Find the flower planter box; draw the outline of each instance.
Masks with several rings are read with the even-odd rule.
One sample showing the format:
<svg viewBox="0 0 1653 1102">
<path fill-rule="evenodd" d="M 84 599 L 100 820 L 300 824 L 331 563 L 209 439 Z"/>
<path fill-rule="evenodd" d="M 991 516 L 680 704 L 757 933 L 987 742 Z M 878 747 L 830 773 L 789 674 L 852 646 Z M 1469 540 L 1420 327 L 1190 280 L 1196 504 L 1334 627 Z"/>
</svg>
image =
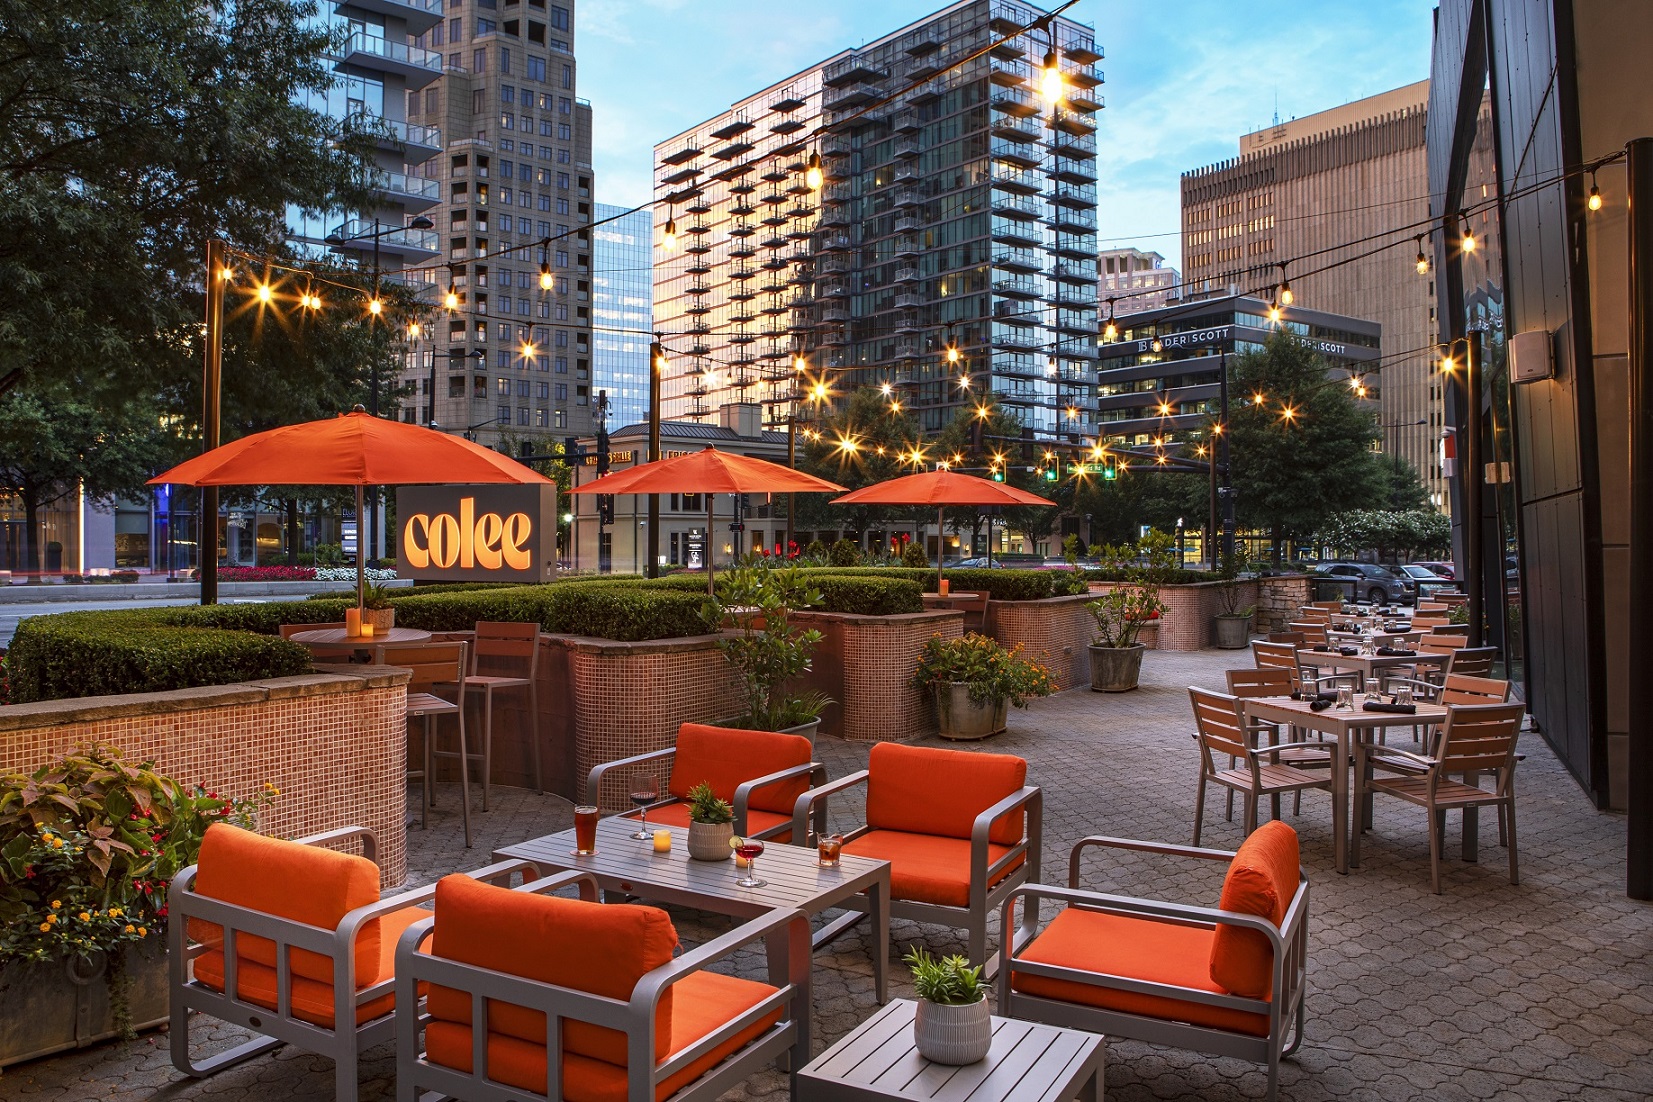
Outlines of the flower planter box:
<svg viewBox="0 0 1653 1102">
<path fill-rule="evenodd" d="M 1104 647 L 1092 644 L 1088 648 L 1092 665 L 1091 690 L 1098 692 L 1120 692 L 1133 690 L 1138 687 L 1142 660 L 1146 647 L 1140 641 L 1129 647 Z"/>
<path fill-rule="evenodd" d="M 6 1026 L 0 1033 L 0 1067 L 94 1044 L 120 1035 L 114 994 L 102 953 L 89 961 L 12 962 L 0 967 L 0 1019 Z M 158 1027 L 167 1023 L 169 1006 L 166 940 L 158 934 L 127 950 L 123 965 L 127 1019 L 131 1028 L 140 1030 Z"/>
<path fill-rule="evenodd" d="M 821 732 L 852 741 L 908 741 L 936 731 L 936 721 L 930 693 L 912 686 L 909 681 L 928 640 L 938 634 L 950 639 L 963 635 L 963 612 L 937 611 L 887 616 L 807 612 L 794 613 L 791 621 L 800 628 L 814 628 L 822 632 L 809 673 L 787 688 L 795 692 L 822 691 L 835 701 L 821 715 Z"/>
<path fill-rule="evenodd" d="M 1007 728 L 1008 700 L 1002 699 L 978 702 L 971 699 L 968 684 L 963 682 L 951 682 L 944 685 L 936 685 L 934 692 L 940 738 L 955 740 L 979 740 L 1003 733 Z"/>
</svg>

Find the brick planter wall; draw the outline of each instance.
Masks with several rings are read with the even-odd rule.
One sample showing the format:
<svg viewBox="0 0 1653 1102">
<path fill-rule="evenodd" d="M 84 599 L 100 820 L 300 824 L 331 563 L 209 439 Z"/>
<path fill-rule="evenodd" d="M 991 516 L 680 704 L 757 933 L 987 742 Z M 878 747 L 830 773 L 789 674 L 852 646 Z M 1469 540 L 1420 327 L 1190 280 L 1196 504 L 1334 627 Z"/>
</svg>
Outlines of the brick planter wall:
<svg viewBox="0 0 1653 1102">
<path fill-rule="evenodd" d="M 1045 664 L 1055 677 L 1059 691 L 1091 683 L 1088 646 L 1094 637 L 1094 619 L 1084 606 L 1092 598 L 1088 593 L 1030 601 L 989 601 L 984 631 L 1006 647 L 1025 645 L 1024 654 Z"/>
<path fill-rule="evenodd" d="M 1173 651 L 1195 651 L 1213 646 L 1212 621 L 1222 607 L 1219 582 L 1185 585 L 1170 585 L 1159 588 L 1159 599 L 1167 607 L 1160 620 L 1157 649 Z M 1243 606 L 1257 603 L 1258 582 L 1254 581 L 1240 583 L 1239 604 Z M 1114 583 L 1093 582 L 1091 588 L 1094 593 L 1106 592 L 1114 587 Z"/>
<path fill-rule="evenodd" d="M 186 785 L 198 784 L 227 796 L 253 796 L 268 782 L 281 790 L 273 805 L 259 816 L 260 830 L 276 836 L 298 837 L 348 825 L 366 826 L 376 834 L 383 887 L 397 886 L 406 879 L 405 722 L 407 670 L 361 666 L 347 673 L 326 673 L 166 692 L 56 700 L 0 708 L 0 773 L 27 773 L 95 742 L 117 748 L 135 760 L 153 759 L 159 771 Z"/>
<path fill-rule="evenodd" d="M 819 629 L 824 636 L 814 655 L 811 672 L 794 687 L 799 691 L 822 691 L 837 702 L 824 712 L 820 732 L 853 741 L 906 741 L 937 731 L 933 702 L 928 694 L 908 684 L 925 645 L 934 634 L 956 639 L 963 634 L 963 612 L 937 611 L 913 614 L 878 616 L 805 612 L 792 615 L 794 625 Z"/>
<path fill-rule="evenodd" d="M 1287 630 L 1288 623 L 1298 618 L 1298 610 L 1311 601 L 1312 583 L 1307 575 L 1281 575 L 1258 578 L 1257 612 L 1253 627 L 1260 633 Z"/>
</svg>

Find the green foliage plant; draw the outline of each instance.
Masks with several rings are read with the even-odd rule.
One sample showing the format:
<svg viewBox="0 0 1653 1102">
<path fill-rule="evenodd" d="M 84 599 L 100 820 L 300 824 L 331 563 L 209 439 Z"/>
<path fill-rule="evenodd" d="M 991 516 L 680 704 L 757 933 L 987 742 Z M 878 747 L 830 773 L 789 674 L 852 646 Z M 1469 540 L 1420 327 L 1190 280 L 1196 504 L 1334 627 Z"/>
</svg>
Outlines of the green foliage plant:
<svg viewBox="0 0 1653 1102">
<path fill-rule="evenodd" d="M 1022 657 L 1022 645 L 1009 650 L 992 638 L 976 633 L 968 633 L 958 639 L 947 639 L 939 635 L 932 636 L 921 655 L 912 680 L 914 687 L 928 690 L 939 686 L 961 682 L 968 685 L 970 699 L 978 704 L 1007 699 L 1014 707 L 1025 707 L 1029 698 L 1046 696 L 1055 691 L 1055 681 L 1049 670 L 1039 662 Z"/>
<path fill-rule="evenodd" d="M 372 583 L 366 583 L 363 588 L 362 607 L 369 610 L 383 610 L 392 608 L 392 597 L 398 592 L 383 585 Z"/>
<path fill-rule="evenodd" d="M 809 561 L 809 565 L 826 565 L 829 551 L 826 544 L 819 539 L 814 539 L 807 544 L 802 553 L 802 557 Z"/>
<path fill-rule="evenodd" d="M 828 554 L 828 560 L 831 565 L 837 567 L 851 567 L 859 565 L 862 561 L 862 554 L 855 543 L 846 538 L 841 538 L 832 545 Z"/>
<path fill-rule="evenodd" d="M 907 543 L 901 554 L 901 565 L 906 567 L 923 569 L 930 566 L 930 562 L 924 548 L 918 540 L 914 540 Z"/>
<path fill-rule="evenodd" d="M 734 818 L 733 808 L 728 802 L 718 797 L 708 783 L 703 781 L 692 787 L 688 793 L 689 814 L 691 822 L 712 825 L 732 823 Z"/>
<path fill-rule="evenodd" d="M 991 985 L 982 980 L 982 966 L 971 967 L 968 958 L 961 955 L 933 958 L 923 947 L 913 946 L 903 959 L 911 968 L 915 994 L 920 998 L 931 1003 L 945 1005 L 970 1005 L 980 1002 L 991 990 Z"/>
<path fill-rule="evenodd" d="M 784 720 L 798 712 L 797 698 L 783 692 L 784 683 L 810 670 L 812 652 L 823 636 L 817 629 L 796 629 L 789 620 L 792 612 L 821 605 L 822 596 L 796 565 L 772 566 L 749 561 L 719 575 L 711 615 L 720 623 L 734 622 L 736 634 L 720 638 L 717 645 L 738 673 L 743 698 L 744 722 L 758 729 L 780 730 Z"/>
<path fill-rule="evenodd" d="M 1250 618 L 1255 606 L 1240 606 L 1240 587 L 1251 566 L 1248 552 L 1242 544 L 1236 543 L 1231 553 L 1223 557 L 1219 574 L 1219 599 L 1223 610 L 1221 615 L 1234 617 L 1243 616 Z"/>
<path fill-rule="evenodd" d="M 1162 533 L 1152 532 L 1134 547 L 1107 547 L 1103 549 L 1106 569 L 1117 581 L 1113 588 L 1085 604 L 1096 625 L 1095 646 L 1121 649 L 1135 646 L 1142 627 L 1159 618 L 1167 609 L 1158 596 L 1160 586 L 1176 567 L 1169 560 L 1169 537 L 1159 540 L 1151 538 Z"/>
</svg>

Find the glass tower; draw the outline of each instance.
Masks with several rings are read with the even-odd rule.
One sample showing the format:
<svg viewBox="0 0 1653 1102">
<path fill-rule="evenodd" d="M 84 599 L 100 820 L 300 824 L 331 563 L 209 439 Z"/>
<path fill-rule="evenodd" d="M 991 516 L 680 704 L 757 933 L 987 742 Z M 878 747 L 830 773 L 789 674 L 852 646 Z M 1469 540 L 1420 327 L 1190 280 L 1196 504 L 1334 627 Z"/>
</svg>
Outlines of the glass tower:
<svg viewBox="0 0 1653 1102">
<path fill-rule="evenodd" d="M 606 394 L 607 427 L 611 432 L 647 419 L 649 355 L 653 322 L 652 243 L 653 216 L 647 208 L 627 213 L 626 208 L 599 203 L 594 206 L 597 224 L 593 230 L 593 385 L 599 398 Z"/>
</svg>

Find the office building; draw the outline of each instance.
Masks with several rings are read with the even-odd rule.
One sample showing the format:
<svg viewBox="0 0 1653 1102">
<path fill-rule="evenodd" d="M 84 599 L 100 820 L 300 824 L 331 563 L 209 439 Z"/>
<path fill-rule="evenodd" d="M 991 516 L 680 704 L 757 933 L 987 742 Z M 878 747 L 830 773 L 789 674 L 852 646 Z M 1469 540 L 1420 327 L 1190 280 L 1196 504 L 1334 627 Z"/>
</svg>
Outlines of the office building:
<svg viewBox="0 0 1653 1102">
<path fill-rule="evenodd" d="M 1417 272 L 1413 244 L 1403 236 L 1394 248 L 1363 257 L 1375 235 L 1429 219 L 1425 137 L 1427 80 L 1242 136 L 1238 158 L 1185 173 L 1182 179 L 1184 298 L 1254 292 L 1288 282 L 1298 304 L 1379 323 L 1383 332 L 1382 401 L 1383 448 L 1393 448 L 1416 469 L 1439 508 L 1447 507 L 1442 452 L 1443 394 L 1431 371 L 1437 361 L 1434 271 Z M 1308 270 L 1348 259 L 1352 262 L 1312 275 Z M 1295 266 L 1286 262 L 1313 255 Z"/>
<path fill-rule="evenodd" d="M 1128 314 L 1157 309 L 1180 296 L 1181 277 L 1176 269 L 1165 266 L 1164 257 L 1157 252 L 1130 248 L 1102 250 L 1098 255 L 1100 301 L 1104 311 Z"/>
<path fill-rule="evenodd" d="M 858 48 L 842 51 L 656 145 L 656 241 L 669 224 L 678 232 L 676 252 L 659 251 L 655 274 L 655 322 L 672 354 L 664 405 L 671 417 L 703 418 L 732 401 L 758 402 L 770 424 L 786 423 L 796 396 L 845 395 L 857 387 L 889 385 L 932 432 L 991 392 L 1027 424 L 1045 433 L 1090 433 L 1097 315 L 1095 156 L 1100 54 L 1089 28 L 1063 18 L 1050 21 L 1066 92 L 1054 113 L 1038 94 L 1048 35 L 1024 29 L 1048 16 L 1042 9 L 1006 0 L 964 0 Z M 813 188 L 807 169 L 818 155 L 823 179 Z"/>
<path fill-rule="evenodd" d="M 1304 338 L 1329 362 L 1332 378 L 1366 380 L 1379 358 L 1381 329 L 1376 323 L 1298 306 L 1282 307 L 1279 323 L 1269 320 L 1270 302 L 1250 295 L 1194 300 L 1116 318 L 1117 339 L 1102 342 L 1098 386 L 1098 434 L 1109 447 L 1125 449 L 1177 444 L 1196 438 L 1220 409 L 1221 373 L 1228 357 L 1261 348 L 1268 335 L 1281 327 Z M 1231 408 L 1244 397 L 1230 394 Z"/>
<path fill-rule="evenodd" d="M 594 208 L 597 224 L 593 227 L 592 312 L 592 385 L 597 396 L 606 397 L 607 426 L 611 429 L 647 420 L 649 358 L 653 320 L 652 311 L 653 219 L 649 209 L 635 210 L 599 203 Z"/>
<path fill-rule="evenodd" d="M 408 50 L 443 55 L 442 79 L 406 96 L 409 123 L 438 128 L 446 137 L 442 155 L 418 165 L 423 184 L 435 186 L 436 258 L 419 273 L 436 311 L 409 346 L 400 413 L 404 420 L 435 425 L 489 444 L 534 444 L 590 430 L 593 397 L 591 110 L 577 95 L 574 5 L 529 1 L 457 7 L 415 36 Z"/>
</svg>

